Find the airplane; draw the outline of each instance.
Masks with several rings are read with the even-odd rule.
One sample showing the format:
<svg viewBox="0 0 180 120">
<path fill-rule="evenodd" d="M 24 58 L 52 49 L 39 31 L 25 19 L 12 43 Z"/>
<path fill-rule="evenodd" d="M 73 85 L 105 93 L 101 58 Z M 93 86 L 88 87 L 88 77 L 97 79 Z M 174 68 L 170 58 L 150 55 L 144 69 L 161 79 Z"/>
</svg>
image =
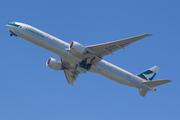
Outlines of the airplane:
<svg viewBox="0 0 180 120">
<path fill-rule="evenodd" d="M 159 67 L 155 66 L 137 75 L 135 75 L 127 71 L 108 62 L 102 59 L 102 57 L 109 54 L 113 54 L 113 52 L 124 48 L 132 43 L 148 36 L 150 36 L 153 34 L 144 34 L 137 36 L 124 39 L 100 44 L 88 46 L 84 46 L 79 43 L 73 40 L 70 44 L 57 38 L 38 29 L 29 25 L 23 23 L 17 22 L 10 22 L 5 25 L 9 28 L 10 36 L 17 36 L 23 39 L 43 48 L 56 54 L 60 57 L 60 61 L 53 58 L 49 58 L 46 63 L 47 66 L 53 69 L 58 71 L 63 70 L 66 77 L 68 83 L 72 85 L 80 73 L 84 73 L 84 75 L 87 71 L 99 74 L 116 82 L 128 86 L 138 88 L 140 95 L 144 97 L 148 91 L 156 91 L 155 87 L 167 83 L 172 81 L 168 79 L 156 80 L 152 81 L 159 69 Z"/>
</svg>

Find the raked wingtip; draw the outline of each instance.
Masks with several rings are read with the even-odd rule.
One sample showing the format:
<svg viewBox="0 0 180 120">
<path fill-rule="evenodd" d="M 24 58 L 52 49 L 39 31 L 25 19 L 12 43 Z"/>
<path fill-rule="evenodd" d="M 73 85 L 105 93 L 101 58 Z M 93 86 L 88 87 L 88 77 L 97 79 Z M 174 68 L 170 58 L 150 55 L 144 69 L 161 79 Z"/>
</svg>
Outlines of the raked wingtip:
<svg viewBox="0 0 180 120">
<path fill-rule="evenodd" d="M 147 36 L 152 36 L 154 34 L 150 34 L 146 33 Z"/>
</svg>

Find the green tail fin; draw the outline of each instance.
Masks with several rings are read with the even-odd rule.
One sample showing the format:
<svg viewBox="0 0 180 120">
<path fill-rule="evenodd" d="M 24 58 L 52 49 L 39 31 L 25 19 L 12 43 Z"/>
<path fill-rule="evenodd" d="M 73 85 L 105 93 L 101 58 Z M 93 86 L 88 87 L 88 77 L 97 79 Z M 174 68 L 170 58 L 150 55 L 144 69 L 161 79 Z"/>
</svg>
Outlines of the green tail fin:
<svg viewBox="0 0 180 120">
<path fill-rule="evenodd" d="M 155 76 L 160 68 L 157 66 L 155 66 L 137 75 L 138 76 L 148 81 L 152 81 Z"/>
</svg>

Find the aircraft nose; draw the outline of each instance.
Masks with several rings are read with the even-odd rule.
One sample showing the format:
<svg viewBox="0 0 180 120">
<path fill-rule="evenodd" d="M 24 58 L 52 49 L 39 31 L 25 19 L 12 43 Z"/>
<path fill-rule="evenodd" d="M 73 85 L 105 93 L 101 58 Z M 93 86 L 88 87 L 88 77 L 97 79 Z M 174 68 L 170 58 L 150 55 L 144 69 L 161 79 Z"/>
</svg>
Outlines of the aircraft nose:
<svg viewBox="0 0 180 120">
<path fill-rule="evenodd" d="M 15 22 L 8 22 L 10 23 L 6 23 L 6 26 L 8 29 L 14 26 L 16 26 L 17 28 L 18 24 L 17 26 Z"/>
<path fill-rule="evenodd" d="M 9 22 L 11 23 L 7 23 L 6 26 L 9 30 L 10 34 L 10 36 L 14 36 L 13 35 L 17 37 L 18 35 L 18 30 L 15 28 L 20 28 L 22 27 L 14 22 Z"/>
<path fill-rule="evenodd" d="M 9 22 L 8 24 L 7 22 L 6 27 L 8 27 Z"/>
<path fill-rule="evenodd" d="M 11 24 L 13 23 L 6 23 L 6 26 L 9 30 L 11 28 Z"/>
</svg>

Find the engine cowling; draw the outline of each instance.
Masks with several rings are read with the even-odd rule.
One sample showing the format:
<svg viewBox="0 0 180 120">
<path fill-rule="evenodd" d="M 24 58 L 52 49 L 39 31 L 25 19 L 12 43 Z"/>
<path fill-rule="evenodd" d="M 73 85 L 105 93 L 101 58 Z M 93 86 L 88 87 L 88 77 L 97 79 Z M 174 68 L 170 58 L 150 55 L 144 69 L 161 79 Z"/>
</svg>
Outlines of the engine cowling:
<svg viewBox="0 0 180 120">
<path fill-rule="evenodd" d="M 86 52 L 86 48 L 84 46 L 77 42 L 73 41 L 72 41 L 70 45 L 70 50 L 71 50 L 79 54 L 82 54 Z"/>
<path fill-rule="evenodd" d="M 47 66 L 53 69 L 59 71 L 57 70 L 62 70 L 62 63 L 59 61 L 53 58 L 49 58 L 46 63 L 46 67 Z"/>
</svg>

